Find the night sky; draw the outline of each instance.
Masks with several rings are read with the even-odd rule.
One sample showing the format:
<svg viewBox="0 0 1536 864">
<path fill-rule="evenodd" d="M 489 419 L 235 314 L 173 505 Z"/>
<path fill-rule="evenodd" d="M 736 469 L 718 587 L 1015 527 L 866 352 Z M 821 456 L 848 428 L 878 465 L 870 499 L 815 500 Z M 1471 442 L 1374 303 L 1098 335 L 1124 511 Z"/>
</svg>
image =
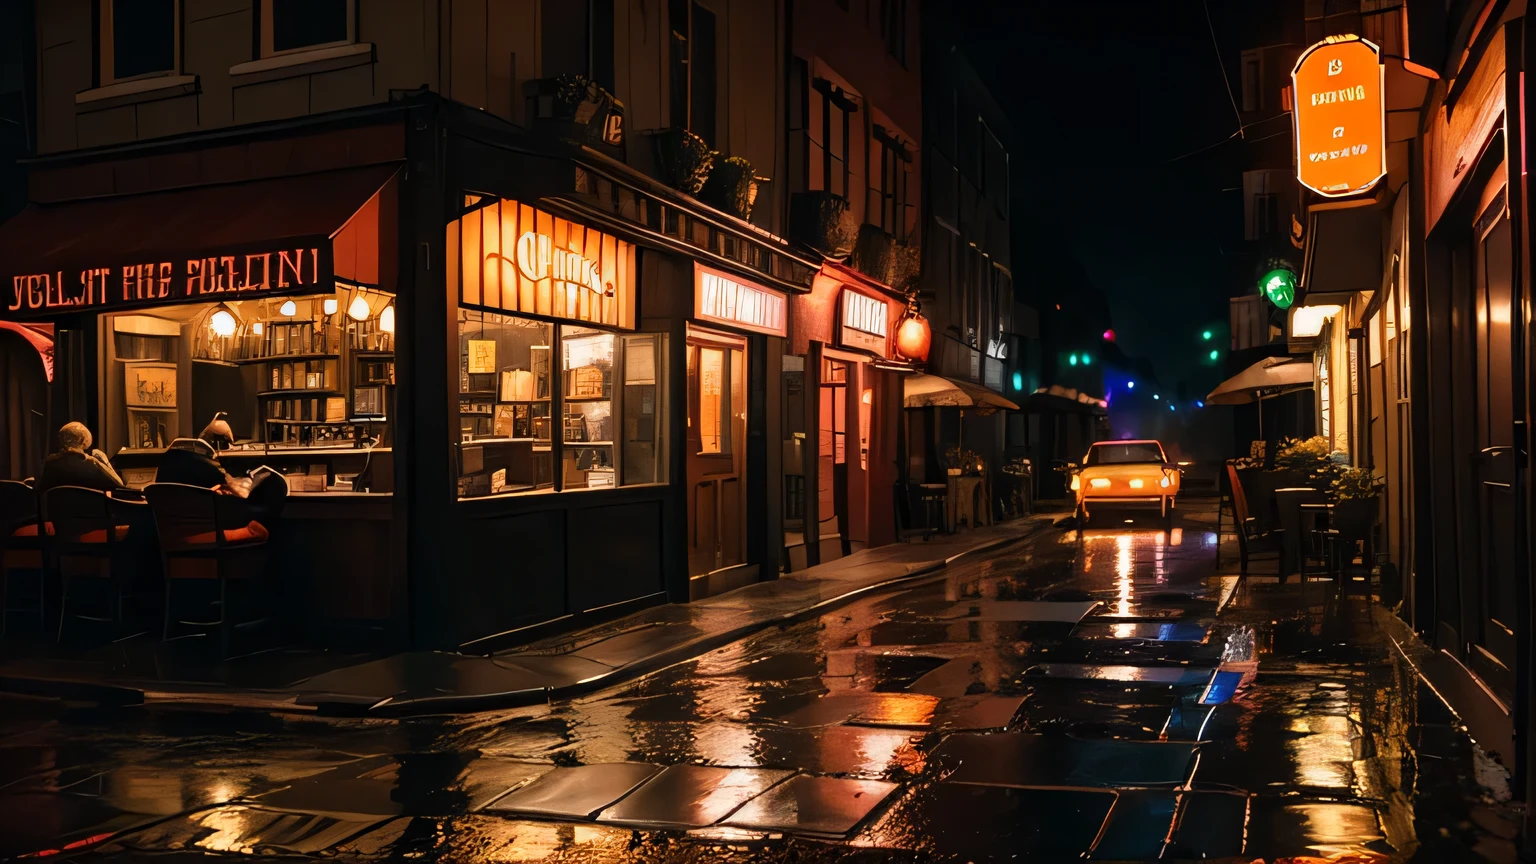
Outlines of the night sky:
<svg viewBox="0 0 1536 864">
<path fill-rule="evenodd" d="M 1016 140 L 1011 144 L 1014 220 L 1025 220 L 1032 236 L 1046 241 L 1064 231 L 1066 243 L 1108 299 L 1121 348 L 1132 356 L 1150 357 L 1165 388 L 1186 381 L 1192 394 L 1221 381 L 1220 371 L 1203 364 L 1198 332 L 1213 322 L 1226 326 L 1227 299 L 1242 288 L 1230 273 L 1242 237 L 1241 186 L 1241 145 L 1226 141 L 1239 127 L 1210 33 L 1213 24 L 1236 94 L 1242 0 L 1209 0 L 1210 26 L 1201 0 L 1056 0 L 956 0 L 952 7 L 969 43 L 963 48 L 1012 120 Z M 1015 243 L 1015 280 L 1028 283 L 1031 265 Z M 1034 247 L 1049 250 L 1061 245 L 1045 242 Z"/>
</svg>

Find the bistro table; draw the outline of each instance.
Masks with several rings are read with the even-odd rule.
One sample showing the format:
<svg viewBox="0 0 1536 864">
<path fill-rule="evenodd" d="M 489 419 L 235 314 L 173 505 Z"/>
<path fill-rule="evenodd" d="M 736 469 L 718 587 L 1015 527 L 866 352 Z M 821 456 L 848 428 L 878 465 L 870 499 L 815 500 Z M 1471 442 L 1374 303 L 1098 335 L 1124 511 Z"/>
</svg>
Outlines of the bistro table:
<svg viewBox="0 0 1536 864">
<path fill-rule="evenodd" d="M 1274 490 L 1278 525 L 1284 530 L 1279 571 L 1282 580 L 1293 573 L 1299 572 L 1300 566 L 1302 513 L 1303 505 L 1326 503 L 1325 492 L 1309 487 L 1287 487 Z"/>
</svg>

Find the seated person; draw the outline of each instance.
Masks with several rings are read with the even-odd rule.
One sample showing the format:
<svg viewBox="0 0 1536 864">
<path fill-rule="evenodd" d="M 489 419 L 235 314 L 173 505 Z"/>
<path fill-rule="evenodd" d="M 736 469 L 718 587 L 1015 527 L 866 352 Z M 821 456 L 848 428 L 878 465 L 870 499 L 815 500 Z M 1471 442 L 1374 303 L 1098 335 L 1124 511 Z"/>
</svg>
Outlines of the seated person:
<svg viewBox="0 0 1536 864">
<path fill-rule="evenodd" d="M 175 483 L 225 491 L 234 491 L 238 487 L 219 463 L 217 455 L 220 450 L 225 449 L 233 443 L 233 434 L 227 422 L 219 415 L 202 430 L 198 439 L 208 446 L 208 453 L 173 446 L 165 452 L 156 471 L 155 483 Z"/>
<path fill-rule="evenodd" d="M 90 449 L 93 441 L 91 432 L 80 422 L 70 422 L 61 428 L 58 434 L 61 449 L 46 458 L 42 471 L 35 484 L 39 494 L 60 486 L 76 486 L 108 492 L 125 490 L 126 486 L 102 451 Z"/>
</svg>

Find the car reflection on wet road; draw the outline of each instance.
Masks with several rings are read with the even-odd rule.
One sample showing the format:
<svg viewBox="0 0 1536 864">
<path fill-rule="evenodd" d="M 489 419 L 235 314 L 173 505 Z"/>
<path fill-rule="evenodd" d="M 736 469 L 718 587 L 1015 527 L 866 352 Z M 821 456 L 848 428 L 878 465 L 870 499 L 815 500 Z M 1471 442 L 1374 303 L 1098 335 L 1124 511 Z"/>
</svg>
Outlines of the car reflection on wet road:
<svg viewBox="0 0 1536 864">
<path fill-rule="evenodd" d="M 1362 598 L 1340 599 L 1328 583 L 1281 585 L 1217 574 L 1214 508 L 1183 509 L 1174 528 L 1048 531 L 898 591 L 869 597 L 813 620 L 765 632 L 586 699 L 523 710 L 398 721 L 326 720 L 314 716 L 154 709 L 95 713 L 22 704 L 0 722 L 0 857 L 67 847 L 114 859 L 148 851 L 303 854 L 365 859 L 528 861 L 559 860 L 906 860 L 914 853 L 942 860 L 1099 858 L 1121 859 L 1354 855 L 1354 860 L 1441 860 L 1440 853 L 1503 849 L 1498 794 L 1475 783 L 1500 773 L 1403 668 L 1372 624 L 1374 611 Z M 1232 626 L 1255 625 L 1265 651 L 1259 680 L 1230 701 L 1201 704 Z"/>
</svg>

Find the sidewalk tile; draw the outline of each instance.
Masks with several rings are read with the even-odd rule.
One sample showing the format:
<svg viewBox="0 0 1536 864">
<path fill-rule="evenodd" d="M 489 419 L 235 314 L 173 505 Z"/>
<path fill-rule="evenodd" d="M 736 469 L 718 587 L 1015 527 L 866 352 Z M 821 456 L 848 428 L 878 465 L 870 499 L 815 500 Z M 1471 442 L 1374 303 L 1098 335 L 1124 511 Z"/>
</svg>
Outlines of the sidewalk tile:
<svg viewBox="0 0 1536 864">
<path fill-rule="evenodd" d="M 1185 782 L 1195 747 L 1186 743 L 1101 739 L 1087 740 L 1058 735 L 1046 736 L 1027 733 L 961 733 L 948 736 L 931 755 L 941 773 L 949 782 L 1012 786 L 1063 786 L 1120 787 L 1177 785 Z"/>
<path fill-rule="evenodd" d="M 533 782 L 491 803 L 485 810 L 503 813 L 550 817 L 585 821 L 628 794 L 662 770 L 660 766 L 642 763 L 609 763 L 595 765 L 556 768 Z"/>
<path fill-rule="evenodd" d="M 1216 791 L 1195 791 L 1184 793 L 1178 825 L 1168 856 L 1180 859 L 1217 859 L 1243 855 L 1249 798 L 1248 794 Z"/>
<path fill-rule="evenodd" d="M 985 731 L 1002 730 L 1008 727 L 1026 700 L 1023 696 L 973 695 L 942 699 L 933 719 L 932 728 L 942 731 Z"/>
<path fill-rule="evenodd" d="M 835 726 L 803 730 L 757 726 L 750 730 L 756 741 L 759 763 L 767 765 L 792 765 L 813 773 L 843 775 L 868 778 L 886 778 L 895 772 L 918 774 L 926 763 L 925 755 L 916 747 L 926 733 L 916 731 L 854 726 Z"/>
<path fill-rule="evenodd" d="M 693 829 L 713 825 L 728 816 L 739 807 L 792 775 L 794 771 L 751 768 L 727 768 L 683 764 L 670 766 L 598 816 L 598 821 L 646 829 Z"/>
<path fill-rule="evenodd" d="M 864 691 L 847 691 L 839 693 L 830 693 L 782 718 L 782 722 L 789 727 L 798 729 L 848 724 L 852 725 L 899 728 L 927 728 L 930 724 L 940 700 L 936 697 L 907 693 L 879 693 Z"/>
<path fill-rule="evenodd" d="M 1370 806 L 1326 801 L 1302 801 L 1256 796 L 1250 802 L 1245 854 L 1270 858 L 1311 855 L 1321 857 L 1353 852 L 1379 852 L 1388 851 L 1377 812 Z"/>
<path fill-rule="evenodd" d="M 705 631 L 691 623 L 676 623 L 656 625 L 639 628 L 613 636 L 580 649 L 569 656 L 597 662 L 613 668 L 622 667 L 706 635 Z M 530 658 L 523 656 L 516 659 L 520 665 Z"/>
<path fill-rule="evenodd" d="M 1178 807 L 1179 793 L 1172 791 L 1142 790 L 1120 790 L 1098 842 L 1094 846 L 1092 856 L 1097 859 L 1120 860 L 1151 860 L 1159 858 L 1171 830 Z"/>
<path fill-rule="evenodd" d="M 866 833 L 871 844 L 883 848 L 920 849 L 930 853 L 935 860 L 980 861 L 1017 859 L 1064 861 L 1082 858 L 1094 843 L 1117 797 L 1114 791 L 1091 789 L 1028 789 L 941 783 L 918 789 L 898 803 Z"/>
<path fill-rule="evenodd" d="M 1215 667 L 1121 665 L 1070 663 L 1043 663 L 1030 668 L 1028 675 L 1055 678 L 1100 680 L 1165 684 L 1173 686 L 1204 686 L 1210 679 Z"/>
<path fill-rule="evenodd" d="M 899 786 L 890 782 L 809 776 L 802 774 L 785 781 L 750 801 L 733 815 L 725 824 L 741 828 L 839 838 L 847 836 Z"/>
</svg>

